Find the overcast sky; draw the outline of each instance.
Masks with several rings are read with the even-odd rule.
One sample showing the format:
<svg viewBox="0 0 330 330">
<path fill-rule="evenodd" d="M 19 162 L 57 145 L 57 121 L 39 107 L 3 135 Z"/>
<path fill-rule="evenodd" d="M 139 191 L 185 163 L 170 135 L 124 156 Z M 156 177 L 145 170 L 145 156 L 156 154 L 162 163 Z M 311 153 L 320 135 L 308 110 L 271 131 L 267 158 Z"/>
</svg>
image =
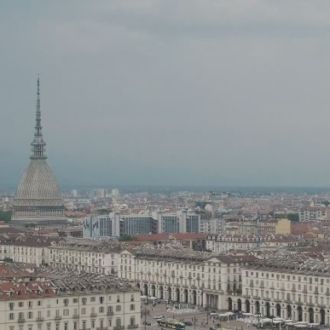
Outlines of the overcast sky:
<svg viewBox="0 0 330 330">
<path fill-rule="evenodd" d="M 170 0 L 22 1 L 0 0 L 0 184 L 16 184 L 28 162 L 33 134 L 37 72 L 40 72 L 42 117 L 49 161 L 61 184 L 130 184 L 180 185 L 301 186 L 330 186 L 330 0 Z"/>
</svg>

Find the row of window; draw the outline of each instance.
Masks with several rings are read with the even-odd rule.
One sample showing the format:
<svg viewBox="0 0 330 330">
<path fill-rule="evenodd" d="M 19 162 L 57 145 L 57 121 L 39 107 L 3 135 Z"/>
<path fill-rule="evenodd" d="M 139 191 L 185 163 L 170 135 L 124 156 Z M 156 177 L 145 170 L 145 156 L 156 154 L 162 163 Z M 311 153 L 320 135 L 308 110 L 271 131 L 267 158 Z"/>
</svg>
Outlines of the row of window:
<svg viewBox="0 0 330 330">
<path fill-rule="evenodd" d="M 79 327 L 79 321 L 73 321 L 73 325 L 70 327 L 68 322 L 66 321 L 62 323 L 61 322 L 51 323 L 49 322 L 45 324 L 40 323 L 36 325 L 30 324 L 25 325 L 23 324 L 17 326 L 13 325 L 9 326 L 9 330 L 71 330 L 75 330 L 82 329 L 82 330 L 102 328 L 107 326 L 107 321 L 100 319 L 97 326 L 97 322 L 94 320 L 81 320 L 81 327 Z M 129 326 L 137 328 L 136 320 L 134 316 L 130 318 Z M 115 325 L 117 328 L 122 326 L 122 318 L 116 318 Z M 112 327 L 112 320 L 108 320 L 108 326 Z"/>
<path fill-rule="evenodd" d="M 308 281 L 311 285 L 314 281 L 314 283 L 320 283 L 322 286 L 326 281 L 326 283 L 330 283 L 330 282 L 329 278 L 325 279 L 317 277 L 312 277 L 289 275 L 281 274 L 267 273 L 263 273 L 250 271 L 245 271 L 246 278 L 250 276 L 248 275 L 254 276 L 258 278 L 260 274 L 261 277 L 270 278 L 275 278 L 275 276 L 277 280 L 283 279 L 284 280 L 296 280 L 299 282 L 303 281 L 307 282 Z"/>
<path fill-rule="evenodd" d="M 14 310 L 15 306 L 18 307 L 22 307 L 26 306 L 24 301 L 20 301 L 15 305 L 14 301 L 9 303 L 9 308 L 10 310 Z M 101 304 L 105 303 L 105 298 L 104 296 L 100 296 L 97 303 Z M 68 306 L 70 302 L 70 298 L 66 298 L 62 301 L 65 306 Z M 81 302 L 84 306 L 87 303 L 88 299 L 87 297 L 83 297 L 82 299 L 81 297 Z M 28 307 L 31 308 L 33 307 L 33 301 L 30 301 L 26 302 Z M 121 302 L 121 297 L 122 296 L 118 295 L 116 297 L 116 301 L 117 303 Z M 76 304 L 77 302 L 78 304 L 78 298 L 72 298 L 72 303 Z M 91 302 L 96 302 L 96 297 L 90 297 L 89 300 Z M 36 304 L 38 305 L 36 306 L 42 306 L 42 301 L 38 300 Z M 134 296 L 135 295 L 131 295 L 130 300 L 131 302 L 135 301 Z M 60 304 L 60 299 L 56 299 L 56 304 Z M 112 297 L 110 295 L 107 300 L 112 301 Z"/>
</svg>

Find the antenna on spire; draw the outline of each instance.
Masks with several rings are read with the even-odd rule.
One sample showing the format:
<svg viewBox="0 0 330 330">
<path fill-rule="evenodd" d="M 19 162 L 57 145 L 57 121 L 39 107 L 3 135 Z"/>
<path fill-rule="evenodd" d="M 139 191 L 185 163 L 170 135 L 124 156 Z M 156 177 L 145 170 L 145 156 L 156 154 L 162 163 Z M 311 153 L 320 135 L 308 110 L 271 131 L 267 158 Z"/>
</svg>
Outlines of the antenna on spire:
<svg viewBox="0 0 330 330">
<path fill-rule="evenodd" d="M 40 75 L 38 72 L 37 79 L 37 95 L 40 96 Z"/>
<path fill-rule="evenodd" d="M 43 139 L 42 132 L 41 120 L 40 101 L 40 77 L 38 73 L 37 82 L 37 94 L 36 115 L 36 123 L 35 128 L 34 139 L 31 144 L 32 146 L 32 150 L 33 154 L 31 155 L 31 159 L 45 159 L 46 157 L 44 153 L 45 151 L 45 146 L 46 144 Z"/>
</svg>

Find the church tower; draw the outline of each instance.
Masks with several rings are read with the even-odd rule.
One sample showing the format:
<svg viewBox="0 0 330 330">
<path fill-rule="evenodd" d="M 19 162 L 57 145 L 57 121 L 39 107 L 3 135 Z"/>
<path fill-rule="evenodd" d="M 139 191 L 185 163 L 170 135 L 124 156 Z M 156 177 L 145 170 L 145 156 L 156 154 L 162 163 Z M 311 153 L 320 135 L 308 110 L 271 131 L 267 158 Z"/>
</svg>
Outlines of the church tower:
<svg viewBox="0 0 330 330">
<path fill-rule="evenodd" d="M 13 213 L 12 220 L 13 224 L 22 224 L 33 223 L 41 225 L 49 225 L 65 223 L 66 219 L 64 215 L 64 205 L 56 179 L 52 171 L 47 162 L 47 157 L 45 151 L 46 144 L 43 138 L 41 122 L 40 97 L 40 80 L 38 76 L 37 85 L 37 101 L 36 108 L 35 129 L 34 138 L 31 144 L 32 148 L 32 153 L 30 157 L 30 162 L 22 177 L 18 186 L 13 206 Z"/>
</svg>

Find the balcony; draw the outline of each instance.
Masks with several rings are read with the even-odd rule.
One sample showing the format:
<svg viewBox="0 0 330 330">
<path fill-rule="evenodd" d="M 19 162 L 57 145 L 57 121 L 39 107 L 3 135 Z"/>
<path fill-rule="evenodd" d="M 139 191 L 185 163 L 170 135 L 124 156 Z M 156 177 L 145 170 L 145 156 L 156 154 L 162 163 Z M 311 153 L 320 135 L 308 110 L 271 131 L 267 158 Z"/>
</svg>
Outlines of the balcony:
<svg viewBox="0 0 330 330">
<path fill-rule="evenodd" d="M 128 324 L 127 329 L 137 329 L 139 327 L 136 323 L 135 325 L 129 325 Z"/>
<path fill-rule="evenodd" d="M 94 312 L 93 311 L 90 315 L 91 318 L 96 318 L 97 316 L 98 315 Z"/>
<path fill-rule="evenodd" d="M 54 319 L 56 321 L 58 321 L 62 319 L 63 318 L 59 315 L 56 315 Z"/>
<path fill-rule="evenodd" d="M 24 317 L 22 317 L 22 316 L 18 318 L 18 323 L 24 323 L 26 321 Z"/>
<path fill-rule="evenodd" d="M 112 329 L 117 330 L 123 330 L 126 328 L 123 326 L 116 326 Z"/>
<path fill-rule="evenodd" d="M 107 316 L 113 316 L 114 314 L 115 313 L 111 310 L 108 310 L 107 312 Z"/>
<path fill-rule="evenodd" d="M 73 318 L 76 319 L 80 318 L 79 317 L 79 314 L 75 313 L 74 315 L 73 313 Z"/>
<path fill-rule="evenodd" d="M 44 318 L 40 316 L 39 315 L 36 319 L 37 322 L 43 322 L 44 320 Z"/>
<path fill-rule="evenodd" d="M 108 330 L 108 327 L 98 327 L 95 329 L 100 330 Z"/>
</svg>

